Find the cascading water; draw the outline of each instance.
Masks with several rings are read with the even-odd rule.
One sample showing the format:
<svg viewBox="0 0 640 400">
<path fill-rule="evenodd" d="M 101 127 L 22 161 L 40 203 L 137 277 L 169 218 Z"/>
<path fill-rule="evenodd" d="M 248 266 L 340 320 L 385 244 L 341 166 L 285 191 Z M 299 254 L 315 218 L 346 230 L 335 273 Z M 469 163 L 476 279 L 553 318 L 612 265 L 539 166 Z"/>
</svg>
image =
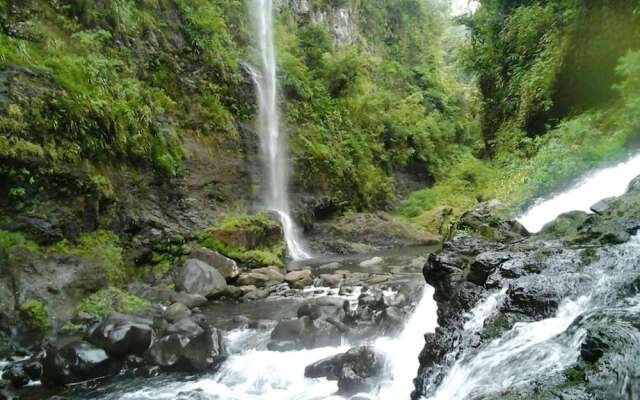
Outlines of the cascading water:
<svg viewBox="0 0 640 400">
<path fill-rule="evenodd" d="M 578 358 L 586 332 L 583 327 L 591 320 L 605 319 L 609 325 L 611 315 L 627 315 L 640 313 L 640 300 L 637 296 L 629 298 L 624 295 L 626 284 L 640 276 L 640 236 L 636 236 L 629 242 L 611 249 L 596 262 L 585 269 L 583 279 L 591 282 L 591 286 L 562 300 L 555 316 L 538 321 L 517 323 L 507 332 L 478 351 L 472 350 L 462 355 L 454 364 L 433 395 L 429 400 L 470 400 L 515 389 L 531 382 L 564 370 L 574 364 Z M 640 173 L 640 154 L 612 167 L 598 171 L 584 179 L 572 189 L 532 207 L 520 220 L 530 231 L 536 231 L 562 213 L 574 210 L 588 211 L 590 206 L 603 199 L 623 194 L 630 181 Z M 474 308 L 465 327 L 481 328 L 488 310 L 492 309 L 505 293 L 504 289 L 500 293 L 496 293 Z M 629 376 L 620 379 L 619 383 L 605 382 L 610 398 L 636 398 L 620 392 L 628 391 Z M 640 334 L 636 333 L 632 340 L 640 343 Z M 558 270 L 562 270 L 562 259 L 557 259 Z M 559 273 L 558 279 L 560 284 L 562 279 Z"/>
<path fill-rule="evenodd" d="M 640 153 L 610 168 L 602 169 L 584 178 L 571 189 L 533 206 L 517 219 L 531 232 L 538 232 L 544 225 L 563 213 L 576 210 L 589 212 L 591 206 L 602 199 L 622 195 L 630 181 L 640 173 Z"/>
<path fill-rule="evenodd" d="M 258 68 L 249 67 L 256 90 L 259 111 L 257 121 L 261 144 L 261 152 L 266 173 L 267 183 L 264 202 L 266 207 L 277 213 L 281 220 L 289 253 L 293 259 L 298 260 L 311 258 L 302 241 L 299 230 L 291 216 L 288 195 L 288 167 L 287 144 L 280 130 L 280 120 L 278 106 L 277 71 L 273 29 L 273 7 L 272 0 L 253 0 L 251 7 L 255 32 L 260 56 L 260 64 Z"/>
</svg>

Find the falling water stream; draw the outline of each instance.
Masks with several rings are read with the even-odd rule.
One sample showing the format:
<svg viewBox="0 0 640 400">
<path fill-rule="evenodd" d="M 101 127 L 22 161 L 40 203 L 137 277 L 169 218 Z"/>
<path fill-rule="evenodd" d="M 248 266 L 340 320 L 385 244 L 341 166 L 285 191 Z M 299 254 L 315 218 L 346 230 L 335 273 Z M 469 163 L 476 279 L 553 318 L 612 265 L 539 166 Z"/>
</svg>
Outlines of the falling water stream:
<svg viewBox="0 0 640 400">
<path fill-rule="evenodd" d="M 286 138 L 281 134 L 280 119 L 278 104 L 277 69 L 273 27 L 273 5 L 272 0 L 252 0 L 251 9 L 258 50 L 260 55 L 260 61 L 258 67 L 249 67 L 256 90 L 258 109 L 257 127 L 261 143 L 261 151 L 267 182 L 264 201 L 267 208 L 277 213 L 281 220 L 289 253 L 294 260 L 309 259 L 310 255 L 303 242 L 299 229 L 291 215 L 288 194 L 288 155 Z"/>
</svg>

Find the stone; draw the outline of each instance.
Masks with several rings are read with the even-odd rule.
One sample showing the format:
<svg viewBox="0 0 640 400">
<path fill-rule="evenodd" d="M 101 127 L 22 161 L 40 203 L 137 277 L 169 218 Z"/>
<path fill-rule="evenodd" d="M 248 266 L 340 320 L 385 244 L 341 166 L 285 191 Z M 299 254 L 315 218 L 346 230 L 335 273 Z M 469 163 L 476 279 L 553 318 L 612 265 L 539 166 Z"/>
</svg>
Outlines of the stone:
<svg viewBox="0 0 640 400">
<path fill-rule="evenodd" d="M 208 302 L 207 298 L 199 294 L 191 294 L 183 292 L 178 292 L 173 294 L 171 298 L 173 302 L 185 304 L 184 305 L 191 309 L 202 306 Z"/>
<path fill-rule="evenodd" d="M 164 318 L 170 322 L 173 323 L 189 317 L 191 313 L 190 309 L 185 305 L 181 303 L 174 303 L 165 310 L 163 314 Z"/>
<path fill-rule="evenodd" d="M 51 345 L 47 347 L 45 357 L 43 361 L 42 383 L 46 386 L 61 386 L 107 376 L 111 376 L 117 374 L 121 368 L 121 362 L 116 359 L 110 358 L 104 350 L 84 341 L 73 341 L 63 346 L 58 347 Z"/>
<path fill-rule="evenodd" d="M 227 281 L 231 281 L 240 275 L 240 270 L 235 260 L 233 260 L 219 253 L 204 247 L 198 247 L 193 249 L 190 255 L 190 258 L 200 260 L 217 269 Z"/>
<path fill-rule="evenodd" d="M 590 207 L 590 210 L 595 213 L 601 215 L 605 213 L 611 206 L 612 201 L 616 198 L 607 198 L 602 200 L 601 200 L 596 203 Z"/>
<path fill-rule="evenodd" d="M 344 280 L 344 276 L 339 274 L 321 274 L 320 277 L 320 285 L 323 286 L 332 288 L 336 288 L 340 286 L 340 283 Z"/>
<path fill-rule="evenodd" d="M 181 291 L 190 294 L 198 294 L 207 297 L 214 296 L 224 291 L 227 285 L 224 277 L 214 268 L 200 260 L 194 259 L 189 259 L 179 271 L 175 281 L 177 291 Z"/>
<path fill-rule="evenodd" d="M 359 266 L 362 267 L 370 267 L 378 265 L 383 263 L 385 261 L 380 257 L 373 257 L 373 258 L 360 262 Z"/>
<path fill-rule="evenodd" d="M 242 296 L 241 299 L 244 302 L 254 301 L 264 299 L 268 297 L 270 293 L 266 290 L 262 289 L 257 289 L 249 292 Z"/>
<path fill-rule="evenodd" d="M 357 393 L 371 390 L 375 382 L 375 378 L 379 376 L 383 369 L 384 363 L 383 357 L 366 346 L 350 349 L 348 352 L 329 357 L 309 365 L 305 369 L 305 377 L 312 378 L 319 378 L 323 377 L 329 380 L 337 380 L 340 394 L 348 396 Z"/>
<path fill-rule="evenodd" d="M 290 284 L 290 286 L 297 289 L 301 289 L 307 286 L 310 286 L 313 282 L 313 277 L 311 271 L 307 270 L 301 270 L 299 271 L 293 271 L 288 273 L 285 277 L 285 281 Z"/>
<path fill-rule="evenodd" d="M 236 284 L 239 286 L 247 286 L 264 287 L 268 284 L 269 280 L 269 276 L 265 274 L 261 273 L 253 272 L 248 272 L 246 273 L 242 273 L 238 278 Z"/>
<path fill-rule="evenodd" d="M 28 384 L 30 380 L 30 378 L 24 367 L 22 363 L 15 363 L 8 366 L 2 373 L 2 379 L 9 381 L 16 388 L 21 388 Z"/>
<path fill-rule="evenodd" d="M 272 286 L 270 285 L 278 284 L 284 282 L 284 276 L 277 267 L 270 266 L 268 267 L 253 269 L 251 273 L 255 273 L 262 274 L 268 277 L 267 285 Z"/>
<path fill-rule="evenodd" d="M 114 313 L 92 327 L 86 335 L 86 340 L 90 343 L 104 350 L 110 355 L 114 357 L 121 358 L 127 355 L 142 355 L 147 349 L 150 346 L 153 334 L 152 327 L 152 321 L 123 314 Z"/>
<path fill-rule="evenodd" d="M 197 325 L 194 321 L 187 319 L 170 326 L 162 337 L 153 343 L 146 353 L 145 358 L 149 364 L 157 366 L 165 370 L 174 371 L 196 372 L 205 370 L 214 371 L 221 365 L 226 356 L 222 333 L 213 327 Z"/>
</svg>

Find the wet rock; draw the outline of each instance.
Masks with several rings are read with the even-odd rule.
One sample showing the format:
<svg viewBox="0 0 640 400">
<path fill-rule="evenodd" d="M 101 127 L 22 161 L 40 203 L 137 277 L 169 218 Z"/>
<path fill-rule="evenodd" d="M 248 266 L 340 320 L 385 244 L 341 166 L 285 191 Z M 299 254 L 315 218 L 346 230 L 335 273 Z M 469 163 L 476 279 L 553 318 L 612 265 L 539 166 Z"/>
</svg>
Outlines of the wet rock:
<svg viewBox="0 0 640 400">
<path fill-rule="evenodd" d="M 150 346 L 153 334 L 151 321 L 123 314 L 114 313 L 99 323 L 92 327 L 86 336 L 86 340 L 90 343 L 104 350 L 110 355 L 114 357 L 123 357 L 130 354 L 142 355 L 147 349 Z"/>
<path fill-rule="evenodd" d="M 233 286 L 229 285 L 225 291 L 224 296 L 234 299 L 239 299 L 251 292 L 257 290 L 256 286 L 251 285 L 247 286 Z"/>
<path fill-rule="evenodd" d="M 144 358 L 152 365 L 156 365 L 165 370 L 190 372 L 194 371 L 215 370 L 220 366 L 226 355 L 221 332 L 214 328 L 200 325 L 189 319 L 185 319 L 171 326 L 165 331 L 165 335 L 153 343 L 146 353 Z"/>
<path fill-rule="evenodd" d="M 262 273 L 254 272 L 250 272 L 246 273 L 242 273 L 238 278 L 236 284 L 239 286 L 245 286 L 264 287 L 268 284 L 270 279 L 268 275 Z"/>
<path fill-rule="evenodd" d="M 22 363 L 15 363 L 8 366 L 2 373 L 2 379 L 9 381 L 13 386 L 17 388 L 21 388 L 28 384 L 30 380 L 29 374 L 26 371 Z"/>
<path fill-rule="evenodd" d="M 380 257 L 373 257 L 373 258 L 360 262 L 359 266 L 362 267 L 370 267 L 378 265 L 383 263 L 385 261 Z"/>
<path fill-rule="evenodd" d="M 320 286 L 335 288 L 339 287 L 344 278 L 344 276 L 339 274 L 321 274 L 319 278 L 320 278 Z"/>
<path fill-rule="evenodd" d="M 599 201 L 590 207 L 590 210 L 595 213 L 598 214 L 602 215 L 603 214 L 610 208 L 613 198 L 608 198 Z"/>
<path fill-rule="evenodd" d="M 176 289 L 190 294 L 197 294 L 207 297 L 214 296 L 224 291 L 227 285 L 224 276 L 214 268 L 200 260 L 193 259 L 189 259 L 179 271 L 175 281 Z"/>
<path fill-rule="evenodd" d="M 317 268 L 320 270 L 323 271 L 331 271 L 336 270 L 342 267 L 342 266 L 343 265 L 338 262 L 331 262 L 333 263 L 324 264 Z"/>
<path fill-rule="evenodd" d="M 228 282 L 236 278 L 240 273 L 240 269 L 235 261 L 220 254 L 219 253 L 204 247 L 198 247 L 193 249 L 190 255 L 191 258 L 200 260 L 217 269 Z"/>
<path fill-rule="evenodd" d="M 177 303 L 181 303 L 191 309 L 202 306 L 208 302 L 207 298 L 201 295 L 197 294 L 192 294 L 181 292 L 179 292 L 172 295 L 171 300 Z"/>
<path fill-rule="evenodd" d="M 292 288 L 301 289 L 305 287 L 310 286 L 313 282 L 313 277 L 311 271 L 307 270 L 301 270 L 299 271 L 294 271 L 290 272 L 285 276 L 285 280 Z"/>
<path fill-rule="evenodd" d="M 310 365 L 305 368 L 305 377 L 314 378 L 324 377 L 330 380 L 338 380 L 339 393 L 343 395 L 349 395 L 360 392 L 365 392 L 371 390 L 383 369 L 384 361 L 382 357 L 367 346 L 354 348 L 345 353 L 326 358 Z"/>
<path fill-rule="evenodd" d="M 269 295 L 269 291 L 262 289 L 256 289 L 248 292 L 244 295 L 242 296 L 241 300 L 244 302 L 254 301 L 264 299 L 268 297 Z"/>
<path fill-rule="evenodd" d="M 278 268 L 273 266 L 269 266 L 269 267 L 253 269 L 252 273 L 258 274 L 262 274 L 268 277 L 268 281 L 266 283 L 267 287 L 268 286 L 276 285 L 285 281 L 285 277 Z"/>
<path fill-rule="evenodd" d="M 176 322 L 191 316 L 191 312 L 189 308 L 185 305 L 181 303 L 174 303 L 165 310 L 163 314 L 164 318 L 167 319 L 170 323 Z"/>
<path fill-rule="evenodd" d="M 117 374 L 120 370 L 121 366 L 121 362 L 108 356 L 104 350 L 84 341 L 73 341 L 60 347 L 50 346 L 46 349 L 46 353 L 43 363 L 42 381 L 45 386 L 60 386 L 113 375 Z"/>
<path fill-rule="evenodd" d="M 510 258 L 509 253 L 490 251 L 479 254 L 471 264 L 466 279 L 471 282 L 481 286 L 486 284 L 488 278 L 496 269 L 499 266 Z"/>
</svg>

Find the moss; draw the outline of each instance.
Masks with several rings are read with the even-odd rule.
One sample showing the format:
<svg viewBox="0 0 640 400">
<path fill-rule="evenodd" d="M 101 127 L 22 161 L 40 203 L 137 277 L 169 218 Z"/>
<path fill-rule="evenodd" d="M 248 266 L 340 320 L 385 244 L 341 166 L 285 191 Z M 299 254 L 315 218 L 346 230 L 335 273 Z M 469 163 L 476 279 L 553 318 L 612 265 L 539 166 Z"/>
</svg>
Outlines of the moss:
<svg viewBox="0 0 640 400">
<path fill-rule="evenodd" d="M 48 251 L 74 255 L 76 255 L 90 261 L 96 262 L 103 266 L 109 283 L 115 285 L 121 285 L 125 284 L 130 273 L 126 267 L 123 258 L 123 250 L 118 237 L 114 232 L 102 230 L 84 234 L 74 243 L 64 240 L 49 248 Z"/>
<path fill-rule="evenodd" d="M 101 290 L 93 294 L 81 301 L 77 308 L 77 312 L 84 312 L 99 317 L 104 317 L 114 312 L 127 313 L 133 313 L 138 312 L 150 306 L 148 302 L 134 295 L 120 289 L 113 287 Z"/>
<path fill-rule="evenodd" d="M 493 318 L 485 324 L 482 333 L 483 336 L 490 339 L 496 338 L 500 336 L 507 330 L 512 326 L 505 314 L 500 313 Z"/>
<path fill-rule="evenodd" d="M 223 217 L 220 222 L 201 234 L 199 238 L 200 244 L 236 260 L 244 267 L 253 268 L 271 265 L 280 266 L 284 265 L 285 245 L 283 239 L 282 228 L 278 222 L 263 213 L 251 214 L 229 214 Z"/>
<path fill-rule="evenodd" d="M 49 325 L 49 314 L 47 306 L 39 300 L 34 299 L 30 299 L 22 303 L 19 307 L 20 312 L 25 319 L 26 323 L 32 328 L 37 329 L 46 329 Z"/>
</svg>

